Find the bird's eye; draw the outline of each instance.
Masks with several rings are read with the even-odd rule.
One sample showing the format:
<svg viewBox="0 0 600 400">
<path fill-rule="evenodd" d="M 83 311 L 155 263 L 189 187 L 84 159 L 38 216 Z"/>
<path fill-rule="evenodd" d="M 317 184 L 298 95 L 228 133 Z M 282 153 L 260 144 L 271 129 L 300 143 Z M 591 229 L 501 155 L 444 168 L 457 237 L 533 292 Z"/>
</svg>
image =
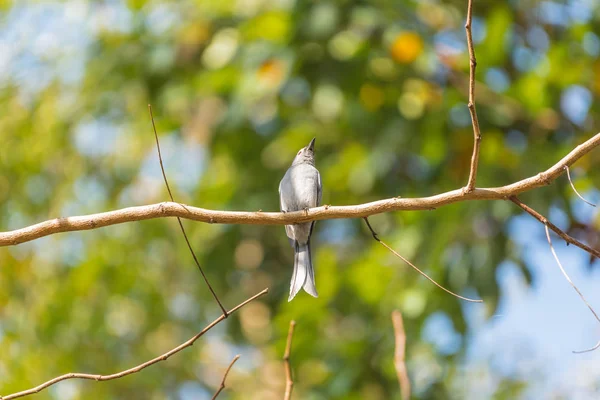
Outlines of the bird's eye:
<svg viewBox="0 0 600 400">
<path fill-rule="evenodd" d="M 299 155 L 302 153 L 302 150 L 301 150 L 296 154 Z"/>
</svg>

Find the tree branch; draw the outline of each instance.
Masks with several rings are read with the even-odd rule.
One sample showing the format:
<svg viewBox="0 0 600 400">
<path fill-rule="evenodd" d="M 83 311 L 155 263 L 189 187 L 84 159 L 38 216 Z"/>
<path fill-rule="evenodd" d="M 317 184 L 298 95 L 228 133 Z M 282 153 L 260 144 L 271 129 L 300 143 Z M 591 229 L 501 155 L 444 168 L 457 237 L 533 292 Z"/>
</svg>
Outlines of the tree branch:
<svg viewBox="0 0 600 400">
<path fill-rule="evenodd" d="M 467 194 L 475 189 L 477 175 L 481 138 L 481 134 L 475 106 L 475 75 L 477 63 L 473 44 L 472 33 L 472 0 L 468 0 L 467 17 L 465 27 L 469 56 L 469 99 L 468 108 L 470 113 L 473 129 L 474 139 L 473 152 L 471 160 L 471 164 L 468 182 L 464 190 Z"/>
<path fill-rule="evenodd" d="M 511 196 L 510 199 L 513 202 L 529 214 L 538 220 L 543 224 L 547 226 L 568 243 L 573 244 L 587 252 L 591 255 L 595 257 L 600 258 L 600 251 L 592 248 L 574 238 L 563 231 L 551 222 L 545 217 L 530 207 L 523 203 L 515 196 Z"/>
<path fill-rule="evenodd" d="M 411 387 L 405 362 L 405 356 L 406 336 L 401 312 L 397 310 L 392 312 L 392 319 L 395 336 L 395 348 L 394 363 L 400 387 L 403 400 L 410 400 Z"/>
<path fill-rule="evenodd" d="M 116 379 L 138 372 L 152 365 L 165 360 L 171 356 L 190 346 L 203 335 L 227 317 L 223 314 L 216 319 L 197 334 L 185 342 L 165 353 L 151 360 L 145 362 L 135 367 L 116 373 L 108 375 L 102 375 L 82 373 L 70 373 L 59 376 L 48 381 L 36 387 L 23 391 L 5 396 L 0 396 L 0 400 L 10 400 L 26 396 L 37 393 L 59 382 L 70 379 L 83 379 L 99 381 L 104 381 Z M 233 313 L 252 301 L 264 295 L 268 292 L 267 288 L 246 300 L 230 310 L 228 314 Z"/>
<path fill-rule="evenodd" d="M 233 359 L 226 370 L 224 374 L 220 385 L 218 389 L 213 396 L 211 400 L 215 400 L 221 392 L 221 391 L 225 389 L 225 385 L 226 379 L 230 371 L 234 364 L 240 357 L 238 353 Z"/>
<path fill-rule="evenodd" d="M 479 200 L 504 200 L 521 193 L 540 187 L 548 185 L 565 171 L 565 166 L 570 166 L 600 144 L 600 132 L 578 146 L 562 159 L 544 172 L 508 185 L 494 188 L 479 188 L 467 193 L 460 189 L 422 198 L 391 198 L 358 205 L 344 206 L 322 206 L 303 211 L 283 213 L 277 212 L 247 212 L 210 210 L 168 202 L 128 208 L 83 216 L 57 218 L 16 230 L 0 233 L 0 246 L 15 245 L 50 235 L 63 232 L 87 230 L 128 222 L 167 217 L 178 217 L 208 223 L 276 225 L 285 225 L 320 220 L 340 218 L 361 218 L 385 212 L 411 210 L 431 210 L 441 206 L 464 201 Z"/>
<path fill-rule="evenodd" d="M 296 323 L 293 319 L 290 323 L 284 356 L 284 362 L 286 378 L 286 384 L 284 396 L 284 400 L 290 400 L 292 394 L 294 382 L 293 381 L 290 359 L 292 340 Z"/>
</svg>

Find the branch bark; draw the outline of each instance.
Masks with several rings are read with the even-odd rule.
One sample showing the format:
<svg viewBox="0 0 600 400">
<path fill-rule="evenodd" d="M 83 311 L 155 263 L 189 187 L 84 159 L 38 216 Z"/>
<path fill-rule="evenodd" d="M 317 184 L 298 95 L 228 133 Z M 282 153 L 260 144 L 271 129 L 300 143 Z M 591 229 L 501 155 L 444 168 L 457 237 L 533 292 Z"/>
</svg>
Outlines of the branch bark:
<svg viewBox="0 0 600 400">
<path fill-rule="evenodd" d="M 223 314 L 216 319 L 197 334 L 185 342 L 165 353 L 155 358 L 132 368 L 116 373 L 108 375 L 104 375 L 81 373 L 70 373 L 59 376 L 37 386 L 33 388 L 5 396 L 0 396 L 0 400 L 10 400 L 34 394 L 39 392 L 59 382 L 70 379 L 83 379 L 99 381 L 104 381 L 116 379 L 138 372 L 148 367 L 161 361 L 167 360 L 171 356 L 190 346 L 208 331 L 221 322 L 227 317 Z M 231 314 L 252 301 L 268 293 L 268 288 L 267 288 L 246 300 L 230 310 L 227 314 Z"/>
<path fill-rule="evenodd" d="M 600 144 L 600 132 L 578 146 L 557 163 L 545 171 L 533 176 L 505 186 L 475 189 L 469 193 L 459 189 L 423 198 L 403 198 L 395 197 L 358 205 L 342 206 L 323 206 L 301 211 L 287 213 L 273 212 L 247 212 L 210 210 L 169 202 L 133 207 L 90 215 L 58 218 L 50 220 L 16 230 L 0 233 L 0 246 L 16 245 L 46 236 L 63 232 L 89 230 L 122 223 L 169 217 L 178 217 L 208 223 L 274 225 L 282 225 L 337 218 L 362 218 L 385 212 L 413 210 L 430 210 L 453 203 L 476 200 L 505 200 L 512 196 L 540 187 L 548 185 L 566 171 L 564 166 L 570 166 Z"/>
</svg>

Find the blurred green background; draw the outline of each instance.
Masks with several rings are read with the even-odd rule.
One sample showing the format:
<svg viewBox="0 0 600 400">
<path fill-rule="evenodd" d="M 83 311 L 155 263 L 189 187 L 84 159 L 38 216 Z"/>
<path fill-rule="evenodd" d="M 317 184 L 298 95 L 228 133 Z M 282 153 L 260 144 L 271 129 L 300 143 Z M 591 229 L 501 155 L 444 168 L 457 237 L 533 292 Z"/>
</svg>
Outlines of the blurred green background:
<svg viewBox="0 0 600 400">
<path fill-rule="evenodd" d="M 87 214 L 168 200 L 157 159 L 147 104 L 153 105 L 166 168 L 176 200 L 199 207 L 224 210 L 278 210 L 278 184 L 297 150 L 315 136 L 325 204 L 351 205 L 394 196 L 421 197 L 466 185 L 473 140 L 467 103 L 468 59 L 464 29 L 467 1 L 303 1 L 295 0 L 75 1 L 0 1 L 0 231 L 16 229 L 54 217 Z M 292 303 L 286 302 L 294 259 L 282 226 L 214 226 L 184 221 L 198 259 L 228 309 L 267 286 L 270 294 L 248 305 L 187 350 L 140 373 L 110 382 L 66 381 L 34 397 L 40 399 L 208 399 L 218 386 L 224 369 L 237 352 L 242 356 L 231 372 L 222 399 L 282 399 L 284 381 L 282 357 L 289 320 L 298 321 L 292 352 L 296 399 L 400 399 L 392 358 L 394 346 L 390 312 L 402 310 L 408 339 L 407 362 L 415 399 L 599 398 L 600 354 L 572 355 L 570 351 L 592 346 L 600 336 L 600 328 L 562 277 L 548 251 L 542 227 L 508 201 L 457 203 L 434 211 L 391 213 L 370 218 L 380 237 L 452 291 L 486 300 L 484 305 L 465 304 L 434 287 L 375 242 L 360 219 L 317 222 L 313 246 L 319 299 L 301 293 Z M 195 266 L 174 219 L 161 219 L 57 235 L 0 250 L 0 395 L 26 389 L 65 372 L 113 373 L 141 363 L 183 342 L 220 314 Z M 477 59 L 477 105 L 483 137 L 478 186 L 503 185 L 543 171 L 598 130 L 600 79 L 600 6 L 591 0 L 543 1 L 475 1 L 473 30 Z M 600 215 L 577 199 L 564 176 L 550 186 L 522 195 L 522 199 L 575 236 L 598 248 Z M 555 239 L 559 255 L 592 303 L 600 309 L 600 272 L 588 255 Z M 600 200 L 600 150 L 581 159 L 571 171 L 578 189 L 593 201 Z"/>
</svg>

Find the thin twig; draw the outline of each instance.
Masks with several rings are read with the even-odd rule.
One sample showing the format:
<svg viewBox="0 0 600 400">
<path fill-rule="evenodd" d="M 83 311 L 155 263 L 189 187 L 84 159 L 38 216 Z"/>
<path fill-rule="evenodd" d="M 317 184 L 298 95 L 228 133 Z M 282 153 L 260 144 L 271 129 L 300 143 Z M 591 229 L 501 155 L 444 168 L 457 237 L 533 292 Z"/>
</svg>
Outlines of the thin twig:
<svg viewBox="0 0 600 400">
<path fill-rule="evenodd" d="M 571 351 L 576 354 L 580 354 L 589 352 L 597 350 L 599 347 L 600 349 L 600 341 L 598 341 L 594 346 L 588 349 L 583 350 L 579 351 Z"/>
<path fill-rule="evenodd" d="M 284 363 L 286 379 L 286 384 L 284 396 L 284 400 L 290 400 L 292 394 L 294 382 L 293 381 L 290 359 L 292 340 L 296 323 L 293 319 L 290 323 L 284 355 Z"/>
<path fill-rule="evenodd" d="M 400 387 L 403 400 L 410 400 L 411 388 L 410 381 L 408 375 L 405 360 L 406 334 L 405 333 L 402 315 L 400 311 L 396 310 L 392 312 L 392 319 L 395 336 L 395 348 L 394 363 Z"/>
<path fill-rule="evenodd" d="M 227 311 L 220 301 L 201 266 L 191 245 L 186 233 L 181 219 L 177 217 L 178 224 L 185 239 L 188 248 L 193 258 L 195 263 L 214 298 L 220 307 L 225 318 L 227 317 Z M 160 146 L 152 110 L 152 106 L 148 104 L 149 111 L 153 128 L 160 165 L 165 184 L 170 198 L 172 202 L 175 202 L 167 179 L 163 164 Z M 185 210 L 185 206 L 181 205 Z"/>
<path fill-rule="evenodd" d="M 546 225 L 559 236 L 565 240 L 566 242 L 574 245 L 582 249 L 591 255 L 595 257 L 600 258 L 600 251 L 596 249 L 592 248 L 569 235 L 552 223 L 545 217 L 533 209 L 522 202 L 516 196 L 512 196 L 508 198 L 525 211 L 538 220 L 543 224 Z"/>
<path fill-rule="evenodd" d="M 221 392 L 221 391 L 225 389 L 225 385 L 226 379 L 230 371 L 234 364 L 240 357 L 238 353 L 233 359 L 226 370 L 223 376 L 220 386 L 213 396 L 211 400 L 215 400 Z"/>
<path fill-rule="evenodd" d="M 570 172 L 568 165 L 565 165 L 565 168 L 567 172 L 567 176 L 572 189 L 579 198 L 583 201 L 589 205 L 593 207 L 597 207 L 596 206 L 595 204 L 590 202 L 584 198 L 582 196 L 576 189 L 571 179 Z"/>
<path fill-rule="evenodd" d="M 402 256 L 394 250 L 379 238 L 377 234 L 372 227 L 369 222 L 368 217 L 363 218 L 371 232 L 374 239 L 380 243 L 397 257 L 399 258 L 414 269 L 420 274 L 426 278 L 436 286 L 446 292 L 458 298 L 466 301 L 478 303 L 482 303 L 483 300 L 476 299 L 472 299 L 461 296 L 447 289 L 438 283 L 417 267 L 408 260 Z"/>
<path fill-rule="evenodd" d="M 470 69 L 469 76 L 469 99 L 468 108 L 470 113 L 473 129 L 474 139 L 473 152 L 471 160 L 471 164 L 468 182 L 464 192 L 472 192 L 475 188 L 477 175 L 481 138 L 481 134 L 475 106 L 475 75 L 477 62 L 474 49 L 471 29 L 472 25 L 472 0 L 468 0 L 467 18 L 465 25 L 469 56 L 469 65 Z"/>
<path fill-rule="evenodd" d="M 161 361 L 167 360 L 171 356 L 192 345 L 198 339 L 211 329 L 222 321 L 226 319 L 224 313 L 212 322 L 197 334 L 185 342 L 163 354 L 151 360 L 145 362 L 133 368 L 109 375 L 102 375 L 82 373 L 68 373 L 52 379 L 34 388 L 5 396 L 0 396 L 1 400 L 9 400 L 37 393 L 61 381 L 72 379 L 85 379 L 99 381 L 104 381 L 116 379 L 138 372 L 148 367 Z M 227 314 L 232 314 L 250 302 L 268 293 L 268 288 L 267 288 L 244 301 L 230 310 Z"/>
<path fill-rule="evenodd" d="M 386 212 L 414 210 L 431 210 L 442 206 L 465 201 L 484 200 L 502 200 L 536 188 L 546 186 L 565 172 L 564 165 L 571 165 L 600 145 L 600 132 L 577 147 L 555 164 L 546 170 L 533 176 L 501 187 L 477 188 L 466 194 L 462 188 L 422 198 L 401 198 L 395 197 L 358 205 L 338 206 L 323 206 L 295 212 L 253 212 L 210 210 L 189 206 L 182 208 L 182 204 L 167 202 L 127 208 L 89 215 L 56 218 L 15 230 L 0 233 L 0 247 L 15 245 L 57 233 L 89 230 L 117 224 L 159 218 L 178 217 L 208 223 L 234 224 L 277 225 L 289 225 L 320 220 L 344 218 L 362 218 Z"/>
<path fill-rule="evenodd" d="M 546 236 L 549 245 L 552 253 L 561 271 L 565 278 L 577 293 L 592 313 L 599 323 L 600 319 L 595 311 L 585 298 L 584 296 L 577 286 L 572 281 L 562 265 L 556 253 L 552 243 L 547 223 L 544 224 Z M 587 350 L 579 351 L 574 351 L 574 353 L 581 353 L 591 351 L 597 349 L 600 344 L 599 344 Z"/>
</svg>

